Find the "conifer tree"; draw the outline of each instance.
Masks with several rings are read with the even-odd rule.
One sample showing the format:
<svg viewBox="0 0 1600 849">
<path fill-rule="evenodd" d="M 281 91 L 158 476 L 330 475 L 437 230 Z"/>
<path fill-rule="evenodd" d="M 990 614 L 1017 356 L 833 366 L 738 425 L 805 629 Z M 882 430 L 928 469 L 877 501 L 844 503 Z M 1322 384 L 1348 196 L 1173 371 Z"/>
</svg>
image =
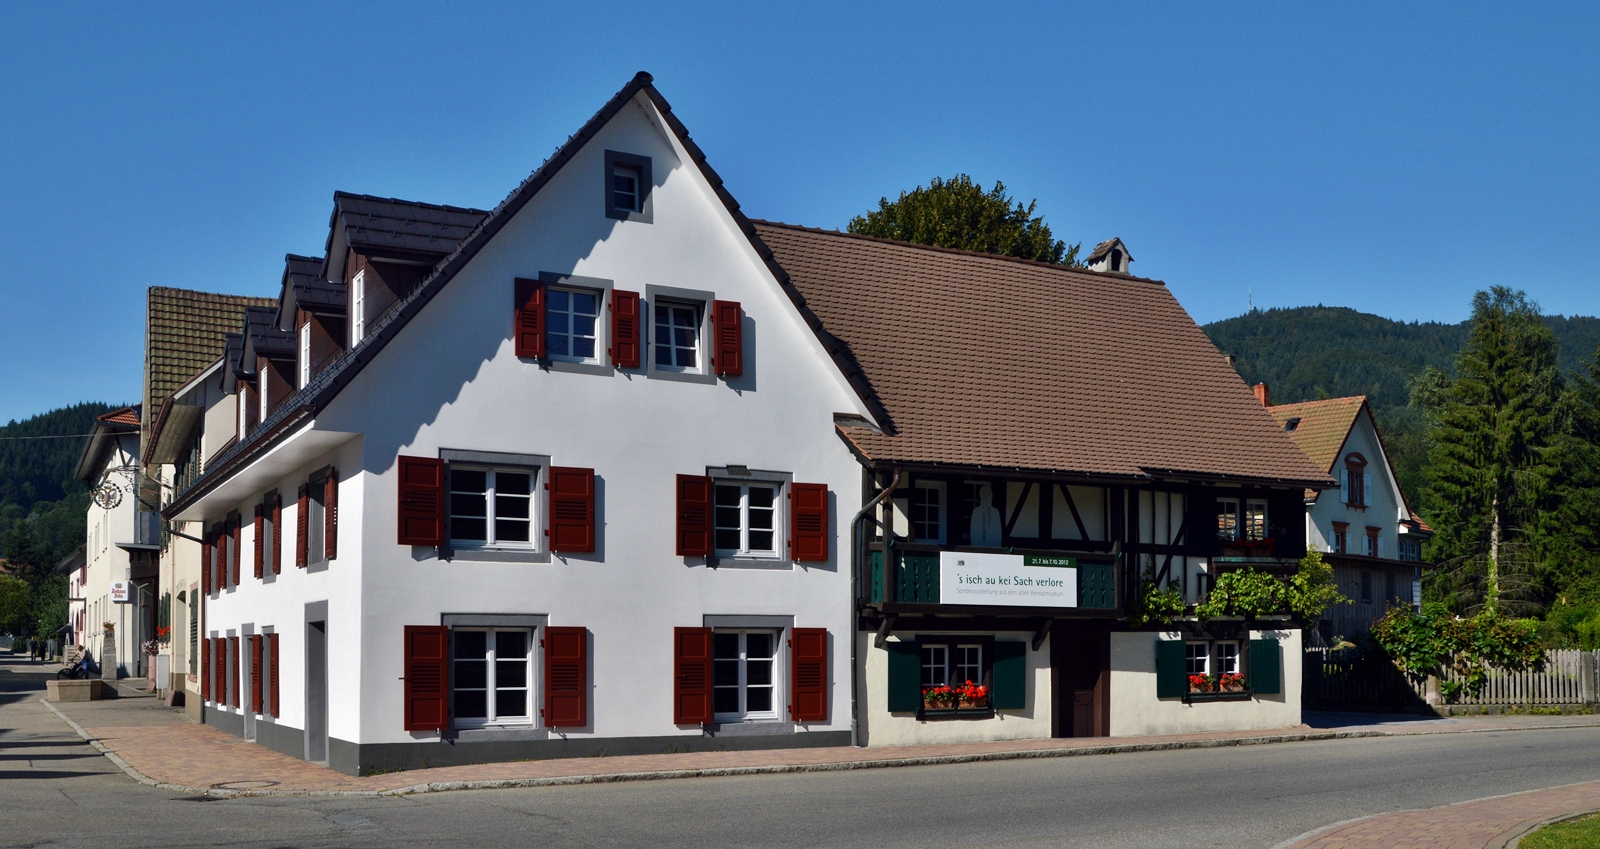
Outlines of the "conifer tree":
<svg viewBox="0 0 1600 849">
<path fill-rule="evenodd" d="M 1482 566 L 1464 572 L 1454 589 L 1456 606 L 1498 610 L 1502 594 L 1503 568 L 1508 547 L 1531 541 L 1541 509 L 1548 506 L 1555 467 L 1556 411 L 1562 383 L 1557 364 L 1558 347 L 1553 334 L 1541 321 L 1538 309 L 1523 293 L 1502 286 L 1474 295 L 1470 335 L 1457 360 L 1455 378 L 1436 397 L 1430 414 L 1432 446 L 1425 499 L 1438 532 L 1433 552 L 1436 558 Z"/>
</svg>

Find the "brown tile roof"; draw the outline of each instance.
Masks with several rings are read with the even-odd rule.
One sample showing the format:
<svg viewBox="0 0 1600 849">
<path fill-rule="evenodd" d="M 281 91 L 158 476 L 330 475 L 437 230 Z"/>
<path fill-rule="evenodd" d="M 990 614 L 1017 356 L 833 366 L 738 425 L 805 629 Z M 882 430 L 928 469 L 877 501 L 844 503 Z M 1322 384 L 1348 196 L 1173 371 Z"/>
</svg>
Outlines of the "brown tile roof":
<svg viewBox="0 0 1600 849">
<path fill-rule="evenodd" d="M 275 307 L 276 299 L 211 293 L 152 286 L 148 294 L 147 335 L 143 408 L 154 410 L 175 390 L 217 360 L 223 353 L 224 335 L 242 329 L 245 306 Z"/>
<path fill-rule="evenodd" d="M 1059 266 L 756 221 L 755 230 L 815 315 L 861 367 L 871 392 L 890 414 L 889 434 L 851 428 L 845 433 L 864 455 L 875 461 L 948 464 L 1118 476 L 1140 476 L 1159 471 L 1324 484 L 1331 483 L 1283 433 L 1162 282 L 1073 270 Z"/>
<path fill-rule="evenodd" d="M 1272 406 L 1268 408 L 1274 420 L 1283 428 L 1290 419 L 1299 419 L 1298 425 L 1288 434 L 1306 455 L 1323 470 L 1331 472 L 1342 447 L 1362 408 L 1367 402 L 1366 396 L 1353 396 Z"/>
<path fill-rule="evenodd" d="M 109 412 L 97 417 L 96 421 L 110 424 L 131 425 L 136 426 L 140 424 L 140 405 L 134 405 Z"/>
</svg>

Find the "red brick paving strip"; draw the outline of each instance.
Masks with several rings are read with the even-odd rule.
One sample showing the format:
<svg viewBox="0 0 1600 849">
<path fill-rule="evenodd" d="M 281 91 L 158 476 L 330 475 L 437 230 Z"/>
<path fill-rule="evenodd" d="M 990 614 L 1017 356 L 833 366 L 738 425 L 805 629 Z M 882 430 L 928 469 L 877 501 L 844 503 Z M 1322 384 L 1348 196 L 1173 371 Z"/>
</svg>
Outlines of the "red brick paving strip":
<svg viewBox="0 0 1600 849">
<path fill-rule="evenodd" d="M 1271 732 L 1226 732 L 1132 738 L 1050 739 L 860 749 L 844 747 L 698 752 L 538 760 L 454 766 L 396 772 L 357 778 L 269 750 L 208 726 L 183 724 L 159 726 L 88 726 L 84 732 L 145 777 L 174 787 L 283 793 L 394 792 L 431 785 L 485 782 L 503 785 L 512 782 L 566 783 L 643 776 L 714 774 L 901 765 L 1170 749 L 1369 736 L 1374 732 L 1325 732 L 1303 726 Z"/>
<path fill-rule="evenodd" d="M 1500 849 L 1540 824 L 1555 819 L 1600 809 L 1600 781 L 1596 781 L 1473 801 L 1422 810 L 1393 812 L 1338 825 L 1286 845 L 1282 849 Z"/>
</svg>

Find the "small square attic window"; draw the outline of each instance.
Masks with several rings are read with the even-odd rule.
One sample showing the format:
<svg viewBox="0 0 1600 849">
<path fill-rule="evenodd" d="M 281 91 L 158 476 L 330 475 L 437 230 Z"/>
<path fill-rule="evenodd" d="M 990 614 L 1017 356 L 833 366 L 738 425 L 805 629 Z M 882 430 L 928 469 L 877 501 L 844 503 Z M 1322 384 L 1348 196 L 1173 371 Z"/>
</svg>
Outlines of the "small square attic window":
<svg viewBox="0 0 1600 849">
<path fill-rule="evenodd" d="M 606 217 L 618 220 L 651 223 L 653 219 L 651 158 L 607 149 L 604 156 L 604 199 Z"/>
</svg>

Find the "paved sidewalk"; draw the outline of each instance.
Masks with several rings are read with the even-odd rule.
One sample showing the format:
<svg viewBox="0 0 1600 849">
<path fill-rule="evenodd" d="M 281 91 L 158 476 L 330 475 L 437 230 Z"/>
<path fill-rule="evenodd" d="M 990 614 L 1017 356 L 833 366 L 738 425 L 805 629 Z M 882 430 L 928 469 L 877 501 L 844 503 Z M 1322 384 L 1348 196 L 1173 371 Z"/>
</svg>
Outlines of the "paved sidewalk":
<svg viewBox="0 0 1600 849">
<path fill-rule="evenodd" d="M 1393 812 L 1331 826 L 1282 844 L 1274 849 L 1468 849 L 1504 849 L 1541 824 L 1600 809 L 1600 782 L 1590 782 L 1472 801 L 1425 810 Z"/>
<path fill-rule="evenodd" d="M 729 751 L 543 760 L 445 767 L 361 777 L 353 777 L 266 749 L 208 726 L 192 724 L 180 711 L 162 707 L 157 699 L 48 704 L 135 777 L 146 783 L 186 792 L 231 795 L 397 794 L 455 789 L 479 789 L 689 777 L 875 768 L 1260 744 L 1361 737 L 1600 725 L 1600 716 L 1431 719 L 1340 714 L 1307 714 L 1310 724 L 1268 732 L 1234 732 L 1128 738 L 1053 739 L 923 746 L 859 748 L 843 747 L 749 751 Z"/>
</svg>

